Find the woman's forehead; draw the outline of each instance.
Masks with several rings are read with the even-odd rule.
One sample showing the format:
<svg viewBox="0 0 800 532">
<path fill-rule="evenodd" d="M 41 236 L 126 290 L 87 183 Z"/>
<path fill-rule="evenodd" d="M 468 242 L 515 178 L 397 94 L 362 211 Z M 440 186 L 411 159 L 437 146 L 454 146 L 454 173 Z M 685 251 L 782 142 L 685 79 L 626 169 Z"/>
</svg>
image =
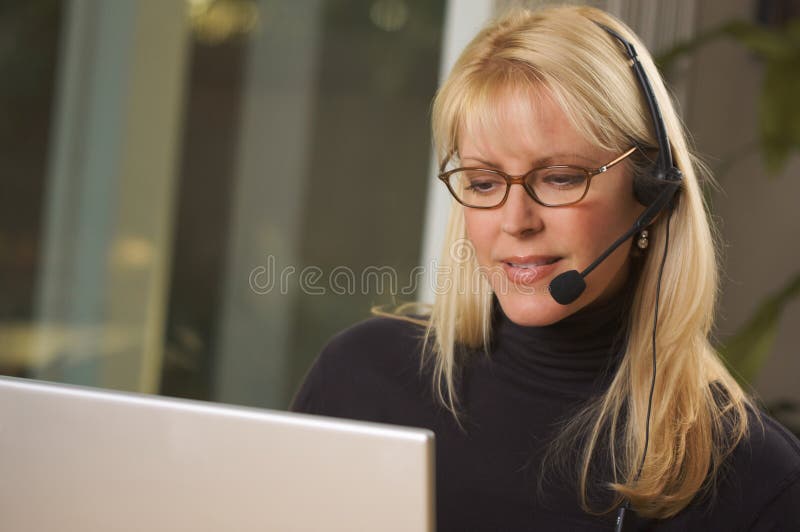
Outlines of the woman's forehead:
<svg viewBox="0 0 800 532">
<path fill-rule="evenodd" d="M 464 101 L 461 128 L 466 134 L 475 135 L 481 133 L 492 134 L 509 127 L 522 126 L 532 120 L 546 120 L 552 112 L 550 108 L 553 100 L 545 88 L 521 87 L 513 86 L 495 86 L 483 87 Z"/>
<path fill-rule="evenodd" d="M 488 157 L 500 157 L 505 152 L 521 153 L 530 152 L 546 157 L 547 153 L 582 152 L 592 148 L 588 142 L 574 127 L 563 110 L 545 88 L 529 88 L 525 90 L 505 89 L 474 100 L 465 110 L 459 129 L 456 148 L 461 158 L 476 157 L 484 160 Z"/>
</svg>

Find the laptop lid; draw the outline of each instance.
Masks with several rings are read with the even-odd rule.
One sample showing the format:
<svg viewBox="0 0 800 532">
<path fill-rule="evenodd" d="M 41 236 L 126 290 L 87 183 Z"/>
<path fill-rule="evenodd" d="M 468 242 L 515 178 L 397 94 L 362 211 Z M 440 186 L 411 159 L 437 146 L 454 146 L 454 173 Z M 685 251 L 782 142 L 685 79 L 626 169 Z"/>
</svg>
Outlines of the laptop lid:
<svg viewBox="0 0 800 532">
<path fill-rule="evenodd" d="M 81 532 L 136 531 L 309 531 L 313 530 L 372 531 L 431 531 L 435 529 L 434 434 L 426 430 L 95 389 L 0 376 L 0 516 L 3 530 Z"/>
</svg>

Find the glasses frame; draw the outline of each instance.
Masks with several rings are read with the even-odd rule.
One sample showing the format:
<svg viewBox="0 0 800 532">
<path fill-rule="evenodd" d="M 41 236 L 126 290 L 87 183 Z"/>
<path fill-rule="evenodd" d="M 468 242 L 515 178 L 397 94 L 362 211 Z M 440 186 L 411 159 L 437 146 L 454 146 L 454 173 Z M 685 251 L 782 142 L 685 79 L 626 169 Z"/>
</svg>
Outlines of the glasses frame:
<svg viewBox="0 0 800 532">
<path fill-rule="evenodd" d="M 635 145 L 621 155 L 610 162 L 598 168 L 588 168 L 572 165 L 553 165 L 534 168 L 522 175 L 514 176 L 503 172 L 499 170 L 480 167 L 461 167 L 447 171 L 443 171 L 453 155 L 449 156 L 441 165 L 438 178 L 443 181 L 453 198 L 465 207 L 479 209 L 494 209 L 503 206 L 508 197 L 511 185 L 517 184 L 521 185 L 532 199 L 539 204 L 546 207 L 562 207 L 576 204 L 584 198 L 587 194 L 593 177 L 606 172 L 613 167 L 624 160 L 638 149 Z M 527 185 L 526 180 L 532 173 L 549 169 L 569 169 L 583 171 L 587 178 L 583 194 L 577 199 L 567 203 L 551 204 L 544 202 L 538 197 L 533 189 Z M 504 178 L 506 182 L 506 188 L 503 198 L 498 204 L 491 206 L 476 206 L 463 202 L 454 191 L 449 182 L 449 177 L 456 172 L 467 171 L 481 171 L 497 175 Z"/>
</svg>

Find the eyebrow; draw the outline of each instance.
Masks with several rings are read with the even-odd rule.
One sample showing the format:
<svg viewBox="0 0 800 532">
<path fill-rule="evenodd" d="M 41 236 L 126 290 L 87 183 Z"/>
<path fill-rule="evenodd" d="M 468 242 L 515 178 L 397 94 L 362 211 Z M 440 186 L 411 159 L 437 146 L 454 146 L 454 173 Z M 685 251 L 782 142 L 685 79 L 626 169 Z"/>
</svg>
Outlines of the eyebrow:
<svg viewBox="0 0 800 532">
<path fill-rule="evenodd" d="M 533 160 L 531 168 L 536 168 L 556 164 L 564 164 L 563 161 L 570 159 L 579 159 L 593 166 L 597 166 L 597 161 L 576 153 L 560 153 Z M 464 156 L 460 157 L 461 162 L 466 159 L 472 160 L 493 169 L 500 169 L 500 165 L 482 159 L 478 157 L 468 156 Z"/>
</svg>

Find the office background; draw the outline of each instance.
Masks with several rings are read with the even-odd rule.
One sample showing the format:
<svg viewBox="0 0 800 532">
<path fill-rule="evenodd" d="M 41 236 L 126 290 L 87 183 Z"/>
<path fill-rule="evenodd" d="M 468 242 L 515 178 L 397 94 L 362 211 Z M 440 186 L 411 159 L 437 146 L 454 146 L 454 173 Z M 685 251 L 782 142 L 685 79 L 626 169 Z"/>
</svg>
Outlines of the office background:
<svg viewBox="0 0 800 532">
<path fill-rule="evenodd" d="M 370 306 L 428 299 L 449 199 L 435 179 L 429 130 L 430 102 L 440 80 L 468 40 L 486 19 L 514 4 L 535 5 L 548 2 L 500 0 L 10 0 L 0 3 L 0 135 L 2 142 L 2 178 L 0 182 L 0 374 L 280 409 L 284 409 L 311 362 L 332 334 L 369 316 Z M 789 425 L 800 422 L 792 406 L 800 404 L 800 299 L 792 284 L 800 271 L 799 141 L 789 142 L 785 160 L 767 159 L 759 141 L 766 87 L 786 87 L 786 117 L 798 116 L 796 76 L 776 80 L 768 59 L 730 35 L 721 34 L 671 63 L 668 80 L 700 154 L 717 174 L 721 189 L 708 192 L 724 243 L 724 274 L 716 341 L 766 347 L 767 357 L 742 363 L 755 390 Z M 800 15 L 797 1 L 608 0 L 588 2 L 622 17 L 658 55 L 734 20 L 760 24 L 775 35 L 784 35 Z M 750 324 L 751 336 L 734 336 Z"/>
</svg>

